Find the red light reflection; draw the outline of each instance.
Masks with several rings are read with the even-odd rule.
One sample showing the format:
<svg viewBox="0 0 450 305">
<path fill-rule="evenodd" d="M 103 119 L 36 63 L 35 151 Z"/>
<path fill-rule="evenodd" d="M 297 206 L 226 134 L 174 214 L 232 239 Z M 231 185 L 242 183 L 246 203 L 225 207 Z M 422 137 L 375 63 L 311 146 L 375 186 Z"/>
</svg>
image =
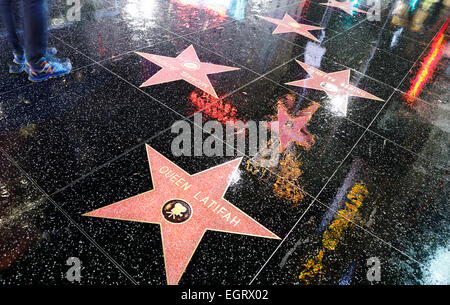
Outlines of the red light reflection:
<svg viewBox="0 0 450 305">
<path fill-rule="evenodd" d="M 447 27 L 449 22 L 449 18 L 438 34 L 434 38 L 431 48 L 431 50 L 422 62 L 421 67 L 417 73 L 416 77 L 412 80 L 411 85 L 409 90 L 405 96 L 406 103 L 413 107 L 415 98 L 418 96 L 425 85 L 433 76 L 433 72 L 443 53 L 443 50 L 446 44 L 445 36 L 444 33 Z"/>
<path fill-rule="evenodd" d="M 189 95 L 189 99 L 190 99 L 195 109 L 194 113 L 201 111 L 204 115 L 211 119 L 214 119 L 224 124 L 227 122 L 232 122 L 233 124 L 240 120 L 240 121 L 244 122 L 245 120 L 239 119 L 237 109 L 236 107 L 232 106 L 232 104 L 222 99 L 218 99 L 200 90 L 195 90 Z"/>
</svg>

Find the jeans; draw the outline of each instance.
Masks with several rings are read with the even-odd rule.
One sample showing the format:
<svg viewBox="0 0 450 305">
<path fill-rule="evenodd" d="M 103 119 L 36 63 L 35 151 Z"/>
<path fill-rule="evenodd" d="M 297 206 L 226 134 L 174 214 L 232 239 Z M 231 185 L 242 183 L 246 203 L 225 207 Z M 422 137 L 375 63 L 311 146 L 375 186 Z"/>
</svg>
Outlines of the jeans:
<svg viewBox="0 0 450 305">
<path fill-rule="evenodd" d="M 48 18 L 47 0 L 23 0 L 23 9 L 24 47 L 21 43 L 19 39 L 13 14 L 13 5 L 16 0 L 0 0 L 0 17 L 6 29 L 8 43 L 12 50 L 15 56 L 19 57 L 26 56 L 27 61 L 31 64 L 35 63 L 45 56 L 47 48 L 48 38 L 47 26 Z"/>
</svg>

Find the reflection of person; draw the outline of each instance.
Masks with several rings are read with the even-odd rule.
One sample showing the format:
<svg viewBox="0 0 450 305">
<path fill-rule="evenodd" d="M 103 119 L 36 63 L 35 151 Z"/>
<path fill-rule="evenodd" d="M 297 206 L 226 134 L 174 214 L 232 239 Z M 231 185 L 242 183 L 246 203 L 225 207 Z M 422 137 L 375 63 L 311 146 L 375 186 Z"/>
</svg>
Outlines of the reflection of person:
<svg viewBox="0 0 450 305">
<path fill-rule="evenodd" d="M 47 25 L 47 4 L 46 0 L 23 0 L 24 47 L 22 45 L 17 34 L 12 5 L 16 1 L 10 0 L 0 0 L 0 16 L 7 32 L 8 43 L 13 52 L 14 56 L 13 63 L 10 64 L 10 73 L 16 73 L 27 72 L 31 81 L 38 82 L 70 73 L 72 67 L 69 60 L 61 60 L 54 57 L 57 50 L 53 48 L 47 49 L 48 38 Z"/>
</svg>

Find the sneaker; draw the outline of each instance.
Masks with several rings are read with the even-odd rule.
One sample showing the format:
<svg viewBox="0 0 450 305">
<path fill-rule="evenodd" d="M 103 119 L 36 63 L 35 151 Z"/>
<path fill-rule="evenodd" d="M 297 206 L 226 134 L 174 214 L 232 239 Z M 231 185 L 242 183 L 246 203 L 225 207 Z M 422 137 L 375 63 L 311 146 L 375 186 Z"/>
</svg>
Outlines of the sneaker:
<svg viewBox="0 0 450 305">
<path fill-rule="evenodd" d="M 26 64 L 25 57 L 20 57 L 14 56 L 13 62 L 9 64 L 9 73 L 14 74 L 21 73 L 26 70 L 25 69 Z"/>
<path fill-rule="evenodd" d="M 29 72 L 29 80 L 33 82 L 41 82 L 53 78 L 61 77 L 70 73 L 72 69 L 71 62 L 68 60 L 64 62 L 58 59 L 54 58 L 49 58 L 43 57 L 37 62 L 35 67 L 33 67 L 27 63 L 27 68 Z"/>
<path fill-rule="evenodd" d="M 9 65 L 9 73 L 14 74 L 16 74 L 24 72 L 29 73 L 28 65 L 26 63 L 25 56 L 20 57 L 15 55 L 13 61 Z M 47 49 L 46 56 L 44 57 L 48 57 L 51 58 L 55 56 L 57 52 L 56 48 L 51 47 Z M 68 60 L 66 59 L 64 60 L 60 60 L 63 62 L 67 62 Z"/>
</svg>

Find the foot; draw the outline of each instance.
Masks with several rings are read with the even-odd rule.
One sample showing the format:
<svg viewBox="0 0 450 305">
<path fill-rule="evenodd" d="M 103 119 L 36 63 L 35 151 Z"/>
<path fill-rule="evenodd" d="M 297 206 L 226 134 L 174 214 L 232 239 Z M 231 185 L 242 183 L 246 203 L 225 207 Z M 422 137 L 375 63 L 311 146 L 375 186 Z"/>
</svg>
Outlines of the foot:
<svg viewBox="0 0 450 305">
<path fill-rule="evenodd" d="M 47 49 L 46 58 L 47 56 L 51 57 L 55 56 L 57 53 L 57 49 L 53 47 Z"/>
<path fill-rule="evenodd" d="M 27 67 L 29 76 L 29 80 L 33 82 L 41 82 L 53 78 L 61 77 L 70 73 L 72 69 L 71 62 L 68 60 L 62 61 L 54 57 L 50 58 L 46 57 L 42 57 L 36 64 L 32 66 L 27 63 Z"/>
<path fill-rule="evenodd" d="M 23 72 L 29 73 L 28 65 L 26 63 L 25 56 L 21 56 L 21 57 L 14 55 L 14 59 L 13 59 L 12 63 L 9 64 L 9 73 L 14 74 L 22 73 Z M 51 58 L 55 56 L 57 53 L 57 49 L 52 47 L 47 49 L 46 55 L 45 57 Z M 59 60 L 63 63 L 67 63 L 68 61 L 67 59 L 61 60 L 61 59 Z"/>
<path fill-rule="evenodd" d="M 9 64 L 9 73 L 14 74 L 20 73 L 25 71 L 25 70 L 26 63 L 24 55 L 23 57 L 14 56 L 13 62 Z"/>
</svg>

